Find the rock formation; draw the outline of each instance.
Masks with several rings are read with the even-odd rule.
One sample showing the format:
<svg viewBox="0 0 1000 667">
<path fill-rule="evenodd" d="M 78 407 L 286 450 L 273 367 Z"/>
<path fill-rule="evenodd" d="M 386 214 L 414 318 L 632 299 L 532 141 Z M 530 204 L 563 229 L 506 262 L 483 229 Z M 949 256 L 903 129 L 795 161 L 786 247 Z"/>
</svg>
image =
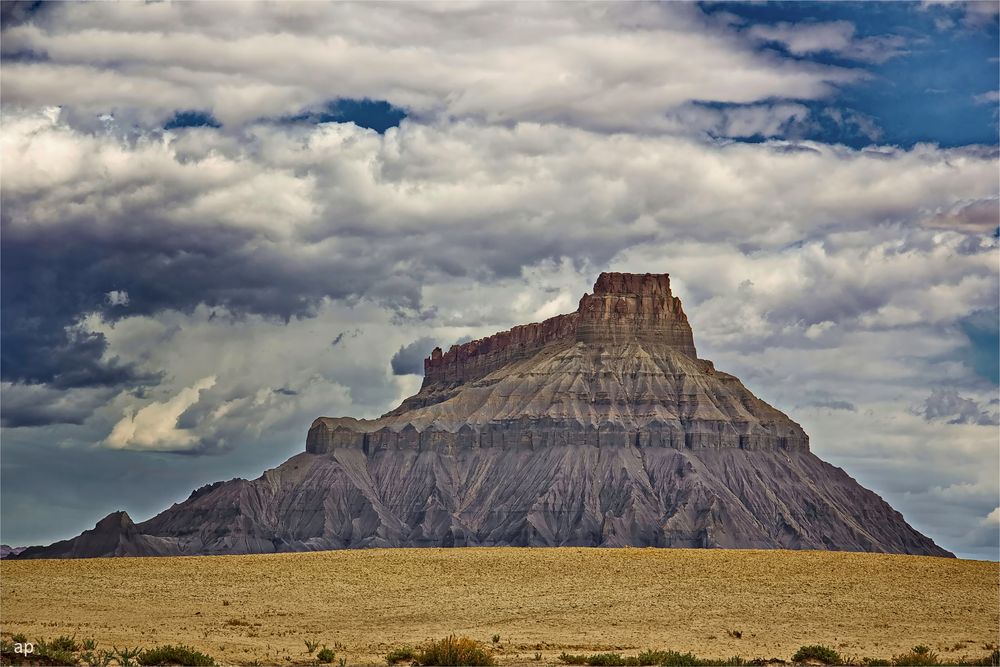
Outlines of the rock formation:
<svg viewBox="0 0 1000 667">
<path fill-rule="evenodd" d="M 318 417 L 308 432 L 305 451 L 253 481 L 238 479 L 207 486 L 148 521 L 134 525 L 124 512 L 114 513 L 75 539 L 26 550 L 20 557 L 252 553 L 368 547 L 510 545 L 545 546 L 626 546 L 833 549 L 951 556 L 913 528 L 878 496 L 810 452 L 808 438 L 799 425 L 751 393 L 739 380 L 697 357 L 691 327 L 666 275 L 604 273 L 574 312 L 431 353 L 420 392 L 377 420 Z"/>
</svg>

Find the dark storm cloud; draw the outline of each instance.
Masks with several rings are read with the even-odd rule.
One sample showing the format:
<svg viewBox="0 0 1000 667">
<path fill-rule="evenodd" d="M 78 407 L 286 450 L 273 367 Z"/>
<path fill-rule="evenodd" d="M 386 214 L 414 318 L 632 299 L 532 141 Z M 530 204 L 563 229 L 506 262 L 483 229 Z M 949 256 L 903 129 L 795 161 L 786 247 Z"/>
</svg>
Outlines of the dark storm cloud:
<svg viewBox="0 0 1000 667">
<path fill-rule="evenodd" d="M 436 343 L 430 337 L 422 337 L 400 348 L 393 356 L 391 360 L 391 367 L 394 375 L 405 375 L 409 374 L 422 375 L 424 371 L 423 363 L 425 358 L 429 356 Z"/>
<path fill-rule="evenodd" d="M 46 3 L 41 0 L 6 0 L 0 4 L 0 26 L 4 29 L 18 25 L 30 20 L 45 8 Z M 6 51 L 3 57 L 7 57 Z"/>
<path fill-rule="evenodd" d="M 685 4 L 525 5 L 512 12 L 495 6 L 371 5 L 160 3 L 48 3 L 35 15 L 4 2 L 3 65 L 2 345 L 4 445 L 3 534 L 67 537 L 116 508 L 150 514 L 204 482 L 259 470 L 301 449 L 304 430 L 317 414 L 376 417 L 415 389 L 423 360 L 434 346 L 471 330 L 476 337 L 569 309 L 602 268 L 672 272 L 696 326 L 700 351 L 729 351 L 732 369 L 780 407 L 803 402 L 805 418 L 833 424 L 809 430 L 818 446 L 846 452 L 845 431 L 874 434 L 858 471 L 885 465 L 879 491 L 906 477 L 902 493 L 925 494 L 933 484 L 975 482 L 986 491 L 969 500 L 903 504 L 936 527 L 973 523 L 992 508 L 989 429 L 948 423 L 965 412 L 930 419 L 910 411 L 943 376 L 967 399 L 985 407 L 981 376 L 996 379 L 995 240 L 974 234 L 996 217 L 996 149 L 942 149 L 922 130 L 899 143 L 898 124 L 848 93 L 854 84 L 895 91 L 908 87 L 904 73 L 873 87 L 868 63 L 828 63 L 812 56 L 842 51 L 885 29 L 802 34 L 793 27 L 768 37 L 806 55 L 759 48 L 751 17 L 737 26 Z M 975 115 L 940 115 L 940 127 L 979 128 L 987 109 L 959 91 Z M 960 430 L 969 440 L 963 469 L 946 440 Z M 833 144 L 867 145 L 881 134 L 893 146 L 862 152 Z M 763 7 L 766 12 L 812 12 L 807 4 Z M 985 307 L 990 318 L 955 321 Z M 905 98 L 907 118 L 924 100 Z M 802 39 L 835 39 L 818 49 Z M 975 93 L 997 88 L 977 78 Z M 953 61 L 939 58 L 951 78 Z"/>
<path fill-rule="evenodd" d="M 94 411 L 112 397 L 114 390 L 106 388 L 90 388 L 62 389 L 40 384 L 18 384 L 4 383 L 0 391 L 2 395 L 0 402 L 0 425 L 6 428 L 33 427 L 54 424 L 82 424 Z"/>
</svg>

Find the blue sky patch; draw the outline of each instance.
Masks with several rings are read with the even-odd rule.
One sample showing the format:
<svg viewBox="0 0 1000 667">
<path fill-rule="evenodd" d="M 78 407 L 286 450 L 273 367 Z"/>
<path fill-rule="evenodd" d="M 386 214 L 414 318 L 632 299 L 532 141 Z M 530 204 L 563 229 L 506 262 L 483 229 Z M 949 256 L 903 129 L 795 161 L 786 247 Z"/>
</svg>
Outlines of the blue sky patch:
<svg viewBox="0 0 1000 667">
<path fill-rule="evenodd" d="M 828 143 L 841 143 L 857 148 L 874 143 L 891 144 L 909 148 L 917 143 L 934 143 L 947 147 L 975 144 L 998 145 L 998 104 L 995 91 L 1000 87 L 1000 69 L 997 61 L 1000 45 L 997 14 L 976 13 L 961 6 L 923 6 L 913 2 L 853 3 L 780 2 L 755 4 L 709 3 L 701 5 L 706 14 L 727 13 L 753 34 L 760 34 L 760 49 L 776 51 L 779 55 L 831 65 L 864 69 L 870 74 L 866 79 L 843 87 L 827 101 L 800 101 L 811 108 L 813 125 L 802 137 Z M 802 46 L 767 37 L 771 34 L 813 28 L 825 24 L 837 24 L 850 39 L 842 48 L 806 50 Z"/>
<path fill-rule="evenodd" d="M 207 127 L 218 128 L 222 126 L 211 113 L 197 110 L 177 111 L 172 118 L 163 126 L 165 130 L 190 127 Z"/>
<path fill-rule="evenodd" d="M 283 119 L 290 122 L 325 123 L 329 122 L 346 123 L 351 122 L 361 127 L 374 130 L 382 135 L 389 128 L 398 126 L 407 115 L 405 111 L 383 100 L 359 99 L 345 99 L 329 101 L 323 108 L 313 111 L 308 111 Z"/>
</svg>

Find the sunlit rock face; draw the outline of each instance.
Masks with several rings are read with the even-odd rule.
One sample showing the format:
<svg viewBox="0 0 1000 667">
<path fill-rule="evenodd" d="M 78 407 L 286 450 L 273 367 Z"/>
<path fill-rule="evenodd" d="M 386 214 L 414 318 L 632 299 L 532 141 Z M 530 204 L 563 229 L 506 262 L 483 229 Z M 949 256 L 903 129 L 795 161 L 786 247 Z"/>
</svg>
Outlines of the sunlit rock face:
<svg viewBox="0 0 1000 667">
<path fill-rule="evenodd" d="M 318 417 L 307 434 L 306 451 L 253 481 L 238 479 L 201 488 L 188 499 L 143 523 L 104 521 L 77 539 L 28 550 L 20 557 L 250 553 L 370 547 L 506 545 L 549 546 L 627 546 L 828 549 L 951 556 L 913 528 L 881 498 L 809 452 L 808 435 L 785 414 L 754 396 L 740 381 L 698 358 L 689 322 L 666 274 L 603 273 L 576 311 L 442 350 L 436 347 L 425 361 L 425 377 L 420 392 L 377 420 Z"/>
</svg>

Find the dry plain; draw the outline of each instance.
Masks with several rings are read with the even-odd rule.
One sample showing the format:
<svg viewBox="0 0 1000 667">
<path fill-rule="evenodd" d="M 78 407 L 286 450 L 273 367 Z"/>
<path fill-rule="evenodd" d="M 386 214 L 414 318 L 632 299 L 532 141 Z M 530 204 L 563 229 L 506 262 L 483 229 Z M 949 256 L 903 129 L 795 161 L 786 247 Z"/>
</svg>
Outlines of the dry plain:
<svg viewBox="0 0 1000 667">
<path fill-rule="evenodd" d="M 923 642 L 949 659 L 981 656 L 998 637 L 998 563 L 943 558 L 831 552 L 660 549 L 474 548 L 361 550 L 242 556 L 19 561 L 0 561 L 0 621 L 4 638 L 21 631 L 33 639 L 67 634 L 96 638 L 101 647 L 187 643 L 227 664 L 281 664 L 310 662 L 303 640 L 316 638 L 353 664 L 382 664 L 387 649 L 456 633 L 490 643 L 499 634 L 498 659 L 501 664 L 532 664 L 556 663 L 558 653 L 609 650 L 631 653 L 647 648 L 690 651 L 705 657 L 789 658 L 801 644 L 826 644 L 847 655 L 888 657 Z"/>
</svg>

